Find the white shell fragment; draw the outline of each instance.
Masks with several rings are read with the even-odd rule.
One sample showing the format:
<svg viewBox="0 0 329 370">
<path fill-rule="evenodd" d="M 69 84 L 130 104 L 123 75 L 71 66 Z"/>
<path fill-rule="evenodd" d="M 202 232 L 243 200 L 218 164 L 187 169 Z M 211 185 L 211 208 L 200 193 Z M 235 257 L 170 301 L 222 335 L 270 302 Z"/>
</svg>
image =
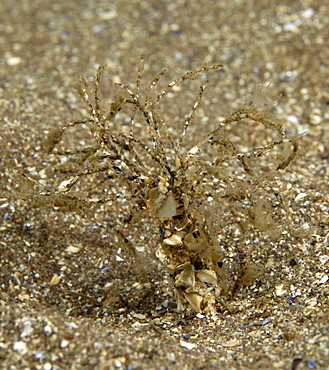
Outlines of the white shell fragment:
<svg viewBox="0 0 329 370">
<path fill-rule="evenodd" d="M 30 298 L 29 294 L 20 294 L 19 293 L 18 298 L 22 301 L 26 300 Z"/>
<path fill-rule="evenodd" d="M 54 274 L 50 282 L 50 285 L 56 285 L 60 282 L 61 278 L 61 276 L 57 274 Z"/>
<path fill-rule="evenodd" d="M 217 284 L 217 277 L 215 272 L 211 270 L 200 270 L 196 275 L 197 279 L 198 279 L 202 282 L 210 284 L 213 286 L 216 286 Z"/>
<path fill-rule="evenodd" d="M 174 274 L 176 271 L 176 266 L 171 264 L 170 264 L 166 266 L 168 271 L 169 271 L 170 274 Z"/>
<path fill-rule="evenodd" d="M 283 284 L 277 286 L 275 291 L 276 295 L 277 296 L 281 296 L 285 294 L 286 292 L 287 294 L 287 290 L 285 289 Z"/>
<path fill-rule="evenodd" d="M 180 344 L 181 346 L 186 348 L 190 350 L 195 348 L 196 346 L 196 344 L 187 342 L 182 340 L 180 340 Z"/>
<path fill-rule="evenodd" d="M 195 277 L 194 272 L 191 266 L 187 266 L 181 273 L 176 276 L 175 285 L 178 286 L 190 287 L 194 287 L 195 283 Z"/>
<path fill-rule="evenodd" d="M 144 314 L 138 313 L 132 313 L 132 316 L 137 319 L 144 320 L 142 319 L 146 319 L 146 316 Z"/>
<path fill-rule="evenodd" d="M 316 280 L 311 284 L 313 285 L 320 285 L 325 283 L 329 280 L 329 276 L 327 275 L 322 275 L 324 276 L 320 277 L 320 279 Z"/>
<path fill-rule="evenodd" d="M 72 246 L 72 245 L 70 246 L 65 249 L 66 252 L 74 254 L 75 253 L 77 253 L 81 250 L 80 249 L 79 247 Z"/>
<path fill-rule="evenodd" d="M 171 236 L 163 240 L 163 243 L 172 246 L 177 246 L 182 245 L 182 240 L 178 235 L 174 234 L 171 235 Z"/>
<path fill-rule="evenodd" d="M 189 152 L 189 153 L 193 155 L 197 153 L 199 149 L 196 145 L 195 147 L 191 148 Z"/>
<path fill-rule="evenodd" d="M 220 344 L 224 347 L 232 347 L 236 346 L 240 344 L 240 340 L 239 340 L 236 338 L 233 339 L 225 343 Z"/>
<path fill-rule="evenodd" d="M 298 201 L 302 199 L 307 196 L 307 193 L 300 193 L 295 197 L 294 201 Z"/>
<path fill-rule="evenodd" d="M 188 293 L 184 292 L 184 295 L 187 300 L 191 306 L 196 312 L 200 312 L 201 310 L 201 303 L 203 299 L 203 298 L 200 294 L 196 293 Z"/>
<path fill-rule="evenodd" d="M 59 191 L 61 192 L 65 192 L 75 181 L 76 183 L 76 178 L 73 178 L 69 180 L 62 181 L 59 186 Z"/>
<path fill-rule="evenodd" d="M 172 194 L 170 193 L 163 204 L 162 205 L 157 211 L 155 214 L 156 217 L 163 218 L 169 218 L 175 216 L 177 211 L 177 204 Z"/>
</svg>

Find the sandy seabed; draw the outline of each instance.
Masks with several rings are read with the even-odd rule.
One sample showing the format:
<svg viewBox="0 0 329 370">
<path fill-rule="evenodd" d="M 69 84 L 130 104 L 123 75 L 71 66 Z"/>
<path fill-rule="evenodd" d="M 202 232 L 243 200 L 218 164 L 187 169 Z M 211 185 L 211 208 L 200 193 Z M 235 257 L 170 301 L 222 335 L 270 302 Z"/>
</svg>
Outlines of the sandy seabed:
<svg viewBox="0 0 329 370">
<path fill-rule="evenodd" d="M 209 1 L 104 0 L 94 1 L 3 0 L 0 4 L 0 107 L 1 117 L 0 174 L 1 222 L 0 233 L 0 369 L 128 369 L 329 369 L 329 250 L 328 188 L 329 124 L 329 5 L 324 1 Z M 30 203 L 16 197 L 17 179 L 23 172 L 46 185 L 53 159 L 40 151 L 40 143 L 51 129 L 84 116 L 84 107 L 73 88 L 78 75 L 93 76 L 98 64 L 107 64 L 105 79 L 112 85 L 116 82 L 134 82 L 140 53 L 149 51 L 144 74 L 150 77 L 165 68 L 169 69 L 167 80 L 206 63 L 223 63 L 223 73 L 213 74 L 203 108 L 207 118 L 200 120 L 200 125 L 213 125 L 234 108 L 259 83 L 273 81 L 283 96 L 276 107 L 287 131 L 300 134 L 308 132 L 300 139 L 304 154 L 293 162 L 284 175 L 293 188 L 296 208 L 296 223 L 307 231 L 304 237 L 251 240 L 248 244 L 254 258 L 265 266 L 264 277 L 251 286 L 241 289 L 234 298 L 225 299 L 216 319 L 191 312 L 177 313 L 166 274 L 150 253 L 149 260 L 152 282 L 141 290 L 133 264 L 125 254 L 118 258 L 116 248 L 111 248 L 111 225 L 114 215 L 101 209 L 92 217 L 71 213 L 62 214 L 51 208 L 33 208 Z M 104 288 L 110 281 L 117 284 L 121 299 L 101 306 Z M 194 97 L 184 95 L 167 105 L 173 117 L 184 117 L 185 101 Z M 156 235 L 147 229 L 142 236 L 149 250 L 156 244 Z M 76 140 L 84 140 L 83 134 L 77 132 Z"/>
</svg>

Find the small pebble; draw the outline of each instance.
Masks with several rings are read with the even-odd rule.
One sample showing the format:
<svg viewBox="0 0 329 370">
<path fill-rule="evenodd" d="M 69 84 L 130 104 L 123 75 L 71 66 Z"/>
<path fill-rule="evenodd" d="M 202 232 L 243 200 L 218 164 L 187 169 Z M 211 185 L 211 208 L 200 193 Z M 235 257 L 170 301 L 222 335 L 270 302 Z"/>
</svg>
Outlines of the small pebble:
<svg viewBox="0 0 329 370">
<path fill-rule="evenodd" d="M 26 354 L 28 351 L 26 343 L 23 341 L 18 341 L 14 343 L 13 348 L 14 350 L 18 352 L 22 355 Z"/>
<path fill-rule="evenodd" d="M 296 370 L 299 364 L 299 363 L 303 361 L 303 358 L 295 358 L 294 360 L 293 358 L 292 365 L 291 369 L 293 370 Z"/>
<path fill-rule="evenodd" d="M 308 369 L 316 369 L 316 365 L 314 361 L 308 361 L 307 365 Z"/>
<path fill-rule="evenodd" d="M 64 339 L 64 340 L 61 341 L 61 346 L 60 344 L 61 348 L 65 348 L 69 345 L 69 341 Z"/>
<path fill-rule="evenodd" d="M 295 259 L 293 258 L 292 258 L 289 263 L 291 265 L 289 266 L 293 266 L 297 265 L 297 263 Z"/>
<path fill-rule="evenodd" d="M 9 66 L 14 66 L 19 65 L 22 61 L 23 60 L 19 57 L 8 57 L 6 61 Z"/>
</svg>

